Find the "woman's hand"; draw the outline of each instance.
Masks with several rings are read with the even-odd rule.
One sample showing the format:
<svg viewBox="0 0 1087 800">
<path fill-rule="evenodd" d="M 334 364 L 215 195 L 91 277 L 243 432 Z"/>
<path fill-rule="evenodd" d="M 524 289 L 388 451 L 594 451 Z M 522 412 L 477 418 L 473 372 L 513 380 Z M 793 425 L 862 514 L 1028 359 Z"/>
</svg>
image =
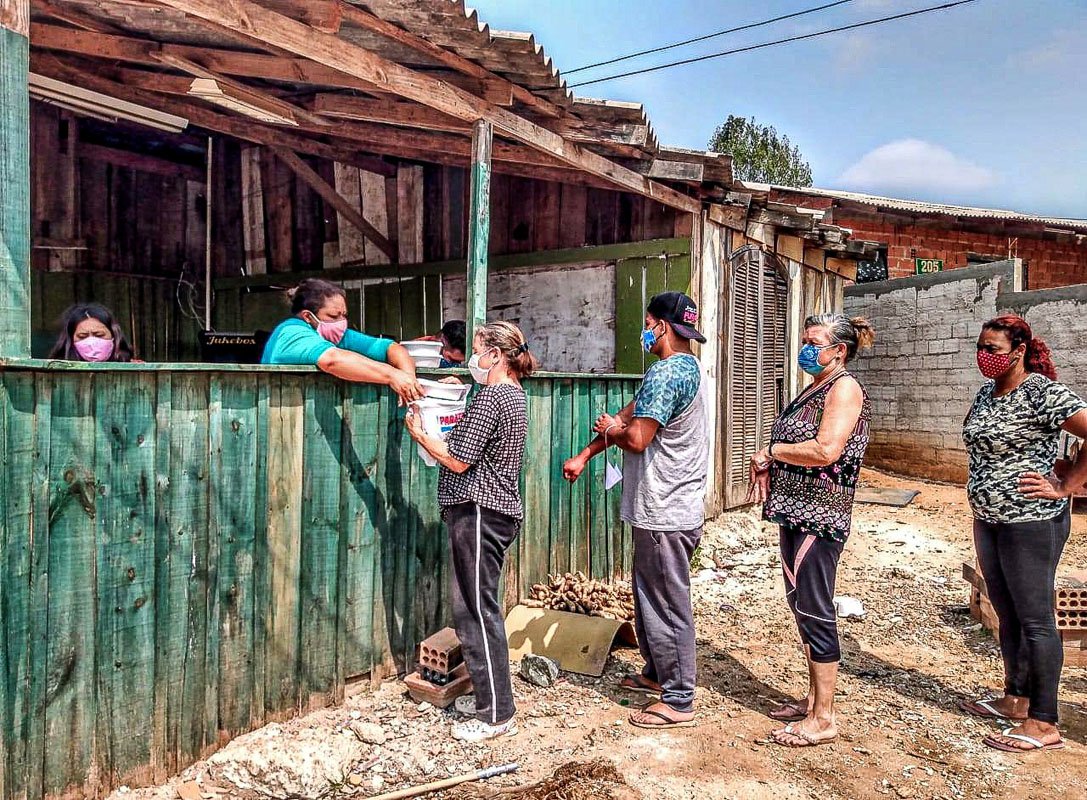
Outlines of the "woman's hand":
<svg viewBox="0 0 1087 800">
<path fill-rule="evenodd" d="M 389 380 L 389 387 L 399 396 L 399 405 L 404 406 L 423 398 L 425 394 L 422 387 L 416 378 L 398 369 L 394 369 L 393 374 Z"/>
<path fill-rule="evenodd" d="M 563 476 L 566 481 L 573 483 L 578 479 L 584 470 L 588 463 L 588 458 L 582 452 L 566 460 L 563 465 Z"/>
<path fill-rule="evenodd" d="M 752 472 L 752 478 L 746 500 L 750 503 L 759 504 L 764 503 L 769 494 L 770 471 L 765 469 L 758 473 Z"/>
<path fill-rule="evenodd" d="M 768 470 L 773 460 L 769 454 L 769 448 L 763 448 L 752 456 L 750 467 L 752 478 L 755 474 L 764 472 Z"/>
<path fill-rule="evenodd" d="M 1071 494 L 1062 481 L 1054 476 L 1044 476 L 1036 472 L 1026 472 L 1020 476 L 1018 488 L 1021 493 L 1030 499 L 1043 500 L 1059 500 L 1068 498 Z"/>
<path fill-rule="evenodd" d="M 414 406 L 409 406 L 405 419 L 405 424 L 407 431 L 413 440 L 420 441 L 426 434 L 423 425 L 421 416 Z"/>
<path fill-rule="evenodd" d="M 593 430 L 596 433 L 602 435 L 610 428 L 622 427 L 622 422 L 618 417 L 614 417 L 607 414 L 601 414 L 594 425 Z"/>
<path fill-rule="evenodd" d="M 463 381 L 457 376 L 453 375 L 449 375 L 444 377 L 439 380 L 440 383 L 462 385 Z"/>
</svg>

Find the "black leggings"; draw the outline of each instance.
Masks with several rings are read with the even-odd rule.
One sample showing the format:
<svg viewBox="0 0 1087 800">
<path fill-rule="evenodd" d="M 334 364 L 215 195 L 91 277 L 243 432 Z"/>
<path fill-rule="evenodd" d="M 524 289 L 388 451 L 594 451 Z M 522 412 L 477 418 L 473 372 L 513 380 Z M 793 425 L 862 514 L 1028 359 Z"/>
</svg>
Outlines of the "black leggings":
<svg viewBox="0 0 1087 800">
<path fill-rule="evenodd" d="M 794 615 L 802 642 L 809 647 L 811 660 L 816 663 L 831 663 L 840 661 L 840 650 L 833 598 L 838 562 L 845 544 L 828 539 L 798 532 L 783 526 L 780 532 L 780 547 L 787 602 Z"/>
<path fill-rule="evenodd" d="M 1032 719 L 1053 724 L 1058 722 L 1058 686 L 1063 663 L 1063 647 L 1055 621 L 1053 601 L 1056 568 L 1070 531 L 1070 509 L 1050 520 L 1011 523 L 995 523 L 974 519 L 974 541 L 989 599 L 999 619 L 1000 627 L 999 637 L 1005 672 L 1005 694 L 1029 698 L 1029 715 Z"/>
</svg>

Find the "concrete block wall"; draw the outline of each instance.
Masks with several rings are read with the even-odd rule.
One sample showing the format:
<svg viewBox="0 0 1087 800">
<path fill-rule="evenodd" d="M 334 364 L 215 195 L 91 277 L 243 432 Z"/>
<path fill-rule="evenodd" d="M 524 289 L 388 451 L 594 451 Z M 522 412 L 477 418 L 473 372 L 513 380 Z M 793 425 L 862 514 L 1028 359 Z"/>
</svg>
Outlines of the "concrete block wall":
<svg viewBox="0 0 1087 800">
<path fill-rule="evenodd" d="M 976 368 L 975 344 L 983 323 L 997 314 L 998 296 L 1013 289 L 1015 262 L 999 262 L 993 265 L 855 286 L 846 289 L 845 314 L 867 317 L 878 332 L 875 346 L 869 352 L 861 354 L 850 368 L 867 388 L 873 407 L 872 439 L 867 458 L 868 464 L 901 474 L 962 483 L 967 475 L 967 458 L 961 439 L 961 425 L 982 379 Z"/>
</svg>

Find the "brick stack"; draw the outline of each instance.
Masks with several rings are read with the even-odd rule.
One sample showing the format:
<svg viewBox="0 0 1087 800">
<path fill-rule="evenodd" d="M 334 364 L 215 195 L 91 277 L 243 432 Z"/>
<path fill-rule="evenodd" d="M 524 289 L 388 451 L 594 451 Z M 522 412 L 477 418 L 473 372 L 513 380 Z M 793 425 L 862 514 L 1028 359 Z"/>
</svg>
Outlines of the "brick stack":
<svg viewBox="0 0 1087 800">
<path fill-rule="evenodd" d="M 1087 582 L 1066 576 L 1058 577 L 1054 598 L 1055 615 L 1064 647 L 1064 663 L 1066 667 L 1087 667 Z M 984 578 L 972 563 L 964 562 L 962 570 L 964 579 L 971 585 L 970 613 L 973 618 L 978 621 L 999 640 L 999 620 L 987 596 Z"/>
</svg>

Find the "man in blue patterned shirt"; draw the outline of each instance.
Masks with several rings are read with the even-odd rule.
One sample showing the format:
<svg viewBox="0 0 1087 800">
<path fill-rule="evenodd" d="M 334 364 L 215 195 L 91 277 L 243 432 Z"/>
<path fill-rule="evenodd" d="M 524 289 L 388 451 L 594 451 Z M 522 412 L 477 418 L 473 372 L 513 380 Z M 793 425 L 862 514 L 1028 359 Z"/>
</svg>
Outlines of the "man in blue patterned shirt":
<svg viewBox="0 0 1087 800">
<path fill-rule="evenodd" d="M 689 582 L 691 557 L 701 538 L 709 454 L 707 411 L 700 364 L 692 353 L 691 340 L 706 342 L 697 330 L 698 312 L 694 301 L 682 292 L 668 292 L 654 296 L 648 304 L 641 339 L 644 350 L 660 358 L 646 373 L 634 401 L 615 416 L 602 415 L 593 426 L 598 438 L 564 464 L 564 477 L 572 482 L 578 478 L 589 460 L 612 444 L 624 451 L 621 518 L 633 527 L 634 544 L 635 627 L 645 666 L 642 672 L 624 677 L 622 687 L 660 696 L 660 700 L 631 715 L 631 724 L 644 728 L 686 727 L 694 724 L 695 634 Z"/>
</svg>

